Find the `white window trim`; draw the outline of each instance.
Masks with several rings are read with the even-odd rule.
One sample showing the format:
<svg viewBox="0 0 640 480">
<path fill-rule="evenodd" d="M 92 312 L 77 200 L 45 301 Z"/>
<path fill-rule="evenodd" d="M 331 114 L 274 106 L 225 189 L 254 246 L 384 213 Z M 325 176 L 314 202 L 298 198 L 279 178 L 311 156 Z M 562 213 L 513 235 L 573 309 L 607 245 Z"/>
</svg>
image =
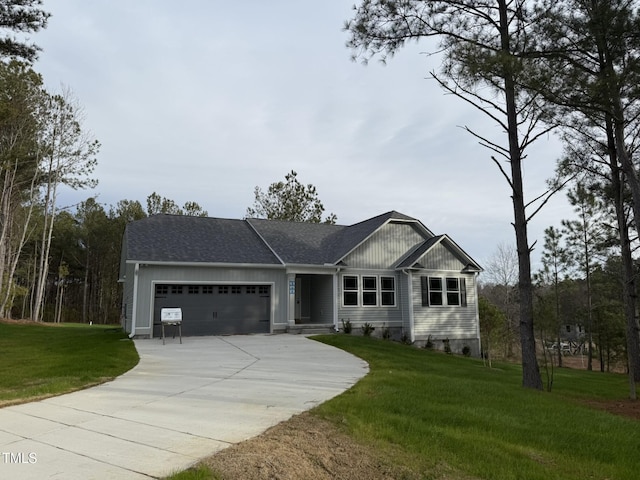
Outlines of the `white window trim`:
<svg viewBox="0 0 640 480">
<path fill-rule="evenodd" d="M 397 306 L 397 280 L 395 276 L 387 275 L 379 275 L 379 290 L 380 308 L 392 308 Z M 382 290 L 382 278 L 389 278 L 393 279 L 393 290 Z M 383 293 L 388 293 L 393 292 L 393 304 L 388 305 L 382 304 L 382 297 Z"/>
<path fill-rule="evenodd" d="M 342 286 L 341 290 L 342 304 L 343 308 L 356 308 L 360 307 L 359 301 L 360 299 L 360 287 L 361 283 L 360 279 L 358 275 L 350 274 L 343 274 L 341 278 Z M 345 290 L 345 277 L 355 277 L 357 280 L 357 288 L 353 289 Z M 349 305 L 345 304 L 345 292 L 354 293 L 355 291 L 356 297 L 356 304 L 354 305 L 349 304 Z"/>
<path fill-rule="evenodd" d="M 459 277 L 445 277 L 444 282 L 446 302 L 447 306 L 461 306 L 462 301 L 461 290 L 461 283 Z M 456 293 L 457 295 L 458 302 L 453 304 L 449 304 L 449 293 Z M 449 280 L 456 280 L 457 289 L 453 290 L 449 290 L 448 285 Z"/>
<path fill-rule="evenodd" d="M 453 275 L 445 275 L 426 275 L 428 290 L 428 307 L 431 308 L 456 307 L 464 308 L 468 306 L 462 298 L 466 298 L 466 291 L 463 293 L 463 285 L 466 289 L 466 281 L 463 283 L 464 277 Z M 434 290 L 442 295 L 442 304 L 431 304 L 431 294 L 430 279 L 437 278 L 441 280 L 442 290 Z M 457 293 L 458 297 L 458 303 L 454 304 L 449 304 L 448 299 L 448 292 Z M 456 279 L 458 288 L 456 290 L 448 290 L 447 285 L 447 279 Z"/>
<path fill-rule="evenodd" d="M 341 277 L 341 302 L 343 308 L 397 308 L 397 279 L 395 275 L 386 274 L 354 274 L 344 273 Z M 353 290 L 345 290 L 344 285 L 344 277 L 357 277 L 358 288 Z M 357 293 L 357 304 L 353 305 L 346 305 L 344 302 L 344 298 L 345 292 Z M 363 300 L 363 294 L 368 292 L 371 293 L 375 292 L 376 304 L 374 305 L 364 305 Z M 376 289 L 366 290 L 364 288 L 364 277 L 371 277 L 376 279 Z M 393 305 L 382 305 L 382 292 L 388 293 L 393 292 Z M 393 278 L 393 290 L 382 290 L 382 278 Z"/>
</svg>

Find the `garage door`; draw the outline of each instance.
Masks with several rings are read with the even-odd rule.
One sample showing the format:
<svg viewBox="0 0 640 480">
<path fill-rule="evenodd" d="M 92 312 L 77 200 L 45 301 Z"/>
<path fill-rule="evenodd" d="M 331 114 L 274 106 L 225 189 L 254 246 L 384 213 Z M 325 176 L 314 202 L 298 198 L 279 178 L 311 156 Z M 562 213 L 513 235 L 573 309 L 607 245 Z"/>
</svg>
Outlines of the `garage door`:
<svg viewBox="0 0 640 480">
<path fill-rule="evenodd" d="M 266 285 L 185 285 L 157 284 L 155 288 L 154 311 L 154 337 L 161 337 L 160 314 L 162 308 L 182 308 L 182 332 L 184 336 L 262 333 L 270 333 L 270 301 L 271 295 L 270 286 Z"/>
</svg>

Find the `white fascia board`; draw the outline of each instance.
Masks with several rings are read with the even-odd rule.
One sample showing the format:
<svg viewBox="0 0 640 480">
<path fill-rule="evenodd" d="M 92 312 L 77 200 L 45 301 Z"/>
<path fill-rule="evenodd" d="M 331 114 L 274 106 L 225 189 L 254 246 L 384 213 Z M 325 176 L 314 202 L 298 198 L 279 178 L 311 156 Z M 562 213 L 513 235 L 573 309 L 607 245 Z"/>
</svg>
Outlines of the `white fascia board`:
<svg viewBox="0 0 640 480">
<path fill-rule="evenodd" d="M 298 273 L 302 274 L 325 273 L 334 273 L 340 270 L 341 267 L 336 265 L 319 265 L 311 264 L 307 265 L 301 264 L 287 264 L 286 267 L 286 273 Z"/>
<path fill-rule="evenodd" d="M 230 268 L 237 268 L 284 269 L 284 265 L 273 264 L 241 263 L 206 262 L 171 262 L 155 261 L 133 260 L 127 260 L 126 263 L 134 264 L 138 264 L 141 266 L 149 265 L 160 266 L 171 266 L 194 267 L 207 267 Z"/>
<path fill-rule="evenodd" d="M 450 246 L 452 246 L 461 255 L 468 260 L 468 263 L 473 265 L 478 268 L 479 271 L 484 271 L 484 269 L 471 257 L 454 241 L 445 233 L 442 237 L 447 239 Z M 438 243 L 440 242 L 435 242 Z"/>
</svg>

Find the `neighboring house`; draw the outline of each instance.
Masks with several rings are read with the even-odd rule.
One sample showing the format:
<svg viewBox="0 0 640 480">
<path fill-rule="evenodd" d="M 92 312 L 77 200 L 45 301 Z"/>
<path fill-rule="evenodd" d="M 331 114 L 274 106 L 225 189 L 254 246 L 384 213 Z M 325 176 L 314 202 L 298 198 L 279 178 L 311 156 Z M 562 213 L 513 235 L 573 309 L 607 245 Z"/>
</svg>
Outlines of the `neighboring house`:
<svg viewBox="0 0 640 480">
<path fill-rule="evenodd" d="M 124 235 L 120 279 L 124 284 L 123 307 L 123 326 L 131 336 L 156 337 L 160 335 L 160 312 L 162 308 L 182 308 L 182 335 L 208 335 L 291 332 L 323 329 L 337 331 L 349 320 L 356 334 L 366 322 L 374 326 L 376 336 L 387 329 L 397 338 L 423 344 L 430 338 L 436 348 L 442 348 L 442 340 L 449 339 L 452 350 L 459 353 L 467 345 L 475 356 L 480 354 L 479 324 L 477 302 L 477 275 L 482 268 L 446 235 L 435 235 L 418 220 L 393 211 L 350 226 L 252 219 L 238 220 L 167 215 L 156 215 L 129 224 Z"/>
</svg>

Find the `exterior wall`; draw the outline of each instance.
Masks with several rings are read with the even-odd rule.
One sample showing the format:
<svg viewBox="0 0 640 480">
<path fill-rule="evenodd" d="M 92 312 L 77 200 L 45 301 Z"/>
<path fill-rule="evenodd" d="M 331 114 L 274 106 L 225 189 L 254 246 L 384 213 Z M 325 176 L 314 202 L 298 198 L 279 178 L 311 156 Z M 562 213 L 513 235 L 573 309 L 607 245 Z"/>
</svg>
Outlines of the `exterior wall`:
<svg viewBox="0 0 640 480">
<path fill-rule="evenodd" d="M 421 258 L 420 262 L 425 269 L 440 270 L 459 271 L 463 269 L 466 265 L 441 243 L 431 248 L 427 254 Z"/>
<path fill-rule="evenodd" d="M 412 225 L 408 224 L 388 223 L 375 232 L 366 242 L 357 248 L 342 261 L 351 268 L 366 269 L 391 269 L 412 250 L 418 245 L 426 240 Z"/>
<path fill-rule="evenodd" d="M 333 312 L 334 308 L 333 293 L 333 277 L 330 275 L 315 275 L 311 277 L 311 323 L 329 324 L 333 323 Z"/>
<path fill-rule="evenodd" d="M 408 298 L 403 296 L 403 290 L 402 283 L 406 284 L 406 279 L 404 275 L 392 270 L 347 270 L 343 269 L 338 276 L 338 297 L 335 302 L 338 306 L 338 319 L 339 323 L 338 327 L 342 329 L 342 321 L 350 321 L 355 329 L 359 329 L 361 325 L 368 322 L 374 325 L 378 331 L 384 327 L 400 329 L 409 321 L 406 317 L 406 307 L 402 307 L 402 302 Z M 360 290 L 358 294 L 359 298 L 362 299 L 362 276 L 377 276 L 394 277 L 395 281 L 395 294 L 396 292 L 395 306 L 381 306 L 378 301 L 378 306 L 363 306 L 360 300 L 358 306 L 345 306 L 343 303 L 343 295 L 344 289 L 343 276 L 355 275 L 359 277 L 359 284 Z"/>
<path fill-rule="evenodd" d="M 465 345 L 470 347 L 472 355 L 480 356 L 479 321 L 477 303 L 477 287 L 475 274 L 462 274 L 458 272 L 446 272 L 439 270 L 430 270 L 413 274 L 412 282 L 413 294 L 412 304 L 415 341 L 420 344 L 425 344 L 430 336 L 435 348 L 443 348 L 442 340 L 449 339 L 453 353 L 460 353 Z M 466 283 L 466 292 L 467 306 L 422 306 L 421 276 L 442 276 L 464 278 Z"/>
<path fill-rule="evenodd" d="M 270 331 L 285 330 L 287 325 L 287 309 L 288 293 L 285 273 L 283 269 L 237 268 L 229 268 L 190 266 L 176 266 L 140 265 L 138 276 L 135 327 L 135 336 L 152 336 L 153 303 L 156 283 L 213 284 L 267 284 L 272 285 L 272 295 L 271 304 L 272 310 Z"/>
<path fill-rule="evenodd" d="M 123 330 L 130 334 L 132 321 L 134 300 L 134 288 L 135 266 L 134 264 L 127 264 L 122 267 L 121 279 L 123 280 L 122 318 L 121 321 Z"/>
<path fill-rule="evenodd" d="M 408 276 L 394 269 L 397 264 L 426 239 L 412 224 L 390 222 L 379 229 L 365 242 L 343 259 L 343 263 L 349 267 L 342 269 L 338 277 L 338 291 L 336 301 L 338 308 L 338 327 L 342 329 L 342 321 L 350 320 L 355 332 L 365 323 L 370 323 L 376 328 L 375 335 L 380 336 L 383 328 L 388 327 L 392 332 L 394 338 L 400 340 L 404 335 L 411 337 L 410 306 L 411 294 L 408 283 Z M 395 278 L 396 305 L 392 307 L 380 306 L 344 306 L 343 301 L 343 275 L 370 276 L 389 276 Z"/>
</svg>

